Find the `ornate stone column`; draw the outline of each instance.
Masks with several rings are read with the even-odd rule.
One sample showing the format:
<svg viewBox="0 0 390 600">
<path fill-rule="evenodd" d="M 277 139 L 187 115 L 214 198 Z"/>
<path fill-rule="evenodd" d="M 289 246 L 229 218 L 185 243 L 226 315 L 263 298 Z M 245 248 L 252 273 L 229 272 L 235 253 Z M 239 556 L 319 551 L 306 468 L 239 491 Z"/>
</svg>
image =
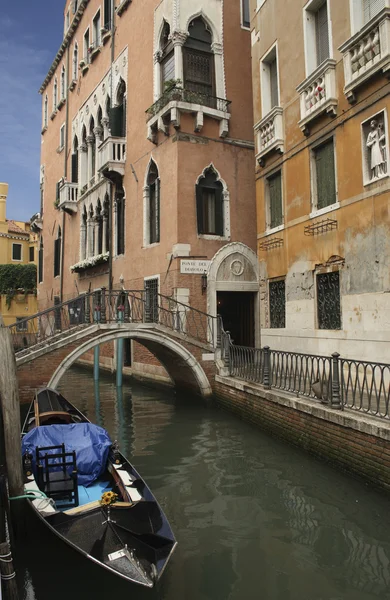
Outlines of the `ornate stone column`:
<svg viewBox="0 0 390 600">
<path fill-rule="evenodd" d="M 86 249 L 87 237 L 86 224 L 83 218 L 81 219 L 80 232 L 80 260 L 84 260 L 86 257 Z"/>
<path fill-rule="evenodd" d="M 100 218 L 99 217 L 95 217 L 93 225 L 94 227 L 94 256 L 97 256 L 99 253 L 99 222 Z"/>
<path fill-rule="evenodd" d="M 87 223 L 87 258 L 92 257 L 93 255 L 94 248 L 93 247 L 93 226 L 94 228 L 93 216 L 88 216 Z"/>
<path fill-rule="evenodd" d="M 162 53 L 160 49 L 155 52 L 153 56 L 154 62 L 154 80 L 155 84 L 154 89 L 154 100 L 157 101 L 161 96 L 163 92 L 161 83 L 161 67 L 160 60 L 161 62 Z"/>
<path fill-rule="evenodd" d="M 179 30 L 174 30 L 171 37 L 174 48 L 175 70 L 175 79 L 180 79 L 183 83 L 184 88 L 184 80 L 183 57 L 183 52 L 182 48 L 188 36 L 187 32 Z"/>
<path fill-rule="evenodd" d="M 117 254 L 117 202 L 116 197 L 113 204 L 113 213 L 112 234 L 112 239 L 113 247 L 114 248 L 110 249 L 110 255 L 112 252 L 112 256 L 116 256 Z"/>
<path fill-rule="evenodd" d="M 107 116 L 102 118 L 103 134 L 103 138 L 104 140 L 108 138 L 110 136 L 109 121 L 109 117 Z"/>
<path fill-rule="evenodd" d="M 104 255 L 107 251 L 107 225 L 108 215 L 106 211 L 104 211 L 103 214 L 103 222 L 102 241 L 102 252 Z"/>
<path fill-rule="evenodd" d="M 97 175 L 99 170 L 99 169 L 101 165 L 100 162 L 100 153 L 98 149 L 100 145 L 103 140 L 103 127 L 97 125 L 94 129 L 96 147 L 95 154 L 96 157 L 95 162 L 95 171 Z"/>
<path fill-rule="evenodd" d="M 81 188 L 83 188 L 87 182 L 87 176 L 88 178 L 87 169 L 88 169 L 87 162 L 87 146 L 85 143 L 80 145 L 79 149 L 80 153 L 80 184 Z"/>
<path fill-rule="evenodd" d="M 212 51 L 214 54 L 215 74 L 216 94 L 217 98 L 226 98 L 225 82 L 224 71 L 223 48 L 222 44 L 218 42 L 213 42 L 211 46 Z"/>
<path fill-rule="evenodd" d="M 88 153 L 87 168 L 87 182 L 89 186 L 90 181 L 94 174 L 92 171 L 92 146 L 95 142 L 95 136 L 91 135 L 86 138 L 88 148 L 87 153 Z"/>
</svg>

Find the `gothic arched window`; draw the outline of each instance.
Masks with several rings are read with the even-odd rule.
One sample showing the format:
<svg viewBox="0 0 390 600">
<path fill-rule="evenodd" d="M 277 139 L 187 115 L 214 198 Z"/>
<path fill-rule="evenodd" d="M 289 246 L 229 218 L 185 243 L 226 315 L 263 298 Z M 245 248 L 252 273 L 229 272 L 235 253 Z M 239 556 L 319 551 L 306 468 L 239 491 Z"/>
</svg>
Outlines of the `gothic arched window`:
<svg viewBox="0 0 390 600">
<path fill-rule="evenodd" d="M 214 170 L 210 168 L 206 170 L 196 186 L 197 229 L 199 234 L 206 234 L 224 236 L 223 192 L 223 186 Z"/>
<path fill-rule="evenodd" d="M 148 239 L 148 243 L 151 244 L 160 242 L 160 180 L 157 166 L 154 161 L 151 161 L 147 179 L 148 222 L 147 227 Z"/>
<path fill-rule="evenodd" d="M 78 45 L 76 41 L 73 52 L 72 69 L 72 78 L 73 80 L 77 80 L 78 68 Z"/>
<path fill-rule="evenodd" d="M 65 67 L 63 64 L 61 72 L 61 79 L 60 94 L 60 98 L 61 100 L 65 99 L 66 79 L 66 74 Z"/>
<path fill-rule="evenodd" d="M 57 79 L 55 78 L 53 86 L 53 111 L 55 111 L 58 103 L 58 86 Z"/>
<path fill-rule="evenodd" d="M 124 191 L 121 186 L 116 193 L 116 254 L 120 255 L 125 253 L 125 196 Z"/>
<path fill-rule="evenodd" d="M 57 237 L 54 241 L 54 277 L 58 276 L 60 275 L 61 263 L 61 227 L 58 227 L 57 233 Z"/>
<path fill-rule="evenodd" d="M 73 142 L 73 152 L 71 158 L 71 179 L 72 183 L 78 183 L 78 139 L 76 135 Z"/>
<path fill-rule="evenodd" d="M 160 47 L 161 57 L 160 62 L 161 68 L 160 72 L 161 74 L 161 90 L 163 92 L 172 87 L 172 83 L 175 78 L 175 69 L 174 50 L 172 41 L 170 39 L 170 26 L 165 20 L 163 27 L 160 40 Z"/>
<path fill-rule="evenodd" d="M 203 19 L 199 17 L 191 21 L 189 28 L 189 35 L 184 45 L 183 50 L 184 76 L 184 88 L 191 91 L 209 96 L 215 96 L 214 56 L 211 48 L 212 40 L 212 36 L 210 31 Z"/>
<path fill-rule="evenodd" d="M 43 252 L 44 248 L 43 243 L 43 237 L 40 238 L 40 243 L 38 255 L 38 283 L 41 283 L 43 280 Z"/>
<path fill-rule="evenodd" d="M 116 97 L 116 105 L 110 109 L 110 123 L 111 135 L 117 137 L 126 137 L 126 85 L 122 77 L 120 80 Z"/>
</svg>

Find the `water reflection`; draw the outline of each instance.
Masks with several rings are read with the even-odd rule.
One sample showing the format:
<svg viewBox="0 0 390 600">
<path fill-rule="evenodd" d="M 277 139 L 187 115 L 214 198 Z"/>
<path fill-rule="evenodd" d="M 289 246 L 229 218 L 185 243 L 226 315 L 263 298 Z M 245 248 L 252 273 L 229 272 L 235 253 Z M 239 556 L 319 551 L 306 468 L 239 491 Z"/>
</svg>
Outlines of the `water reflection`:
<svg viewBox="0 0 390 600">
<path fill-rule="evenodd" d="M 105 598 L 111 588 L 117 596 L 166 600 L 340 600 L 370 600 L 387 597 L 389 587 L 390 527 L 387 519 L 388 499 L 356 481 L 267 436 L 224 412 L 187 397 L 177 396 L 172 392 L 127 381 L 121 391 L 116 389 L 114 380 L 103 378 L 96 390 L 91 373 L 75 368 L 63 382 L 60 390 L 95 422 L 104 425 L 148 482 L 166 512 L 177 537 L 179 545 L 157 591 L 152 592 L 133 587 L 102 571 L 58 542 L 38 524 L 30 541 L 23 545 L 20 575 L 23 579 L 23 600 Z M 37 557 L 32 540 L 39 536 L 45 559 Z"/>
</svg>

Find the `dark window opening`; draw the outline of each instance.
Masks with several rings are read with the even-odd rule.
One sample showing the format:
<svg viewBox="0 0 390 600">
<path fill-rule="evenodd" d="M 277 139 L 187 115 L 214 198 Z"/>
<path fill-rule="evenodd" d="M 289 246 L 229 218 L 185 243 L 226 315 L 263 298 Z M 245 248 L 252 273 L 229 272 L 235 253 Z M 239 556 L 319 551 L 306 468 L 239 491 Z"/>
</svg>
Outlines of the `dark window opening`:
<svg viewBox="0 0 390 600">
<path fill-rule="evenodd" d="M 250 4 L 249 0 L 242 0 L 242 25 L 249 28 L 250 26 L 250 9 L 249 4 Z"/>
<path fill-rule="evenodd" d="M 104 27 L 107 31 L 111 29 L 112 17 L 112 0 L 104 0 Z"/>
<path fill-rule="evenodd" d="M 197 221 L 198 231 L 199 234 L 206 234 L 223 236 L 224 232 L 223 197 L 223 188 L 221 182 L 217 180 L 217 174 L 210 168 L 196 186 Z"/>
<path fill-rule="evenodd" d="M 125 201 L 123 188 L 117 191 L 116 202 L 116 228 L 117 250 L 117 255 L 125 254 Z"/>
<path fill-rule="evenodd" d="M 149 233 L 149 243 L 151 244 L 160 242 L 160 181 L 158 175 L 158 170 L 156 165 L 153 160 L 150 165 L 147 183 L 148 183 L 149 199 L 149 221 L 148 225 Z"/>
<path fill-rule="evenodd" d="M 190 23 L 189 30 L 189 36 L 183 48 L 184 70 L 184 85 L 185 89 L 204 95 L 211 96 L 215 96 L 214 57 L 211 48 L 212 40 L 212 36 L 203 19 L 197 18 Z"/>
<path fill-rule="evenodd" d="M 126 338 L 125 337 L 124 344 L 124 366 L 127 367 L 131 367 L 132 365 L 131 341 L 131 339 L 127 338 Z"/>
<path fill-rule="evenodd" d="M 117 100 L 117 105 L 109 109 L 109 114 L 111 135 L 115 137 L 126 137 L 126 85 L 122 78 L 118 87 Z"/>
<path fill-rule="evenodd" d="M 158 278 L 151 279 L 145 280 L 145 322 L 158 322 Z"/>
<path fill-rule="evenodd" d="M 58 232 L 57 239 L 54 240 L 54 277 L 59 276 L 60 274 L 61 251 L 61 230 L 59 227 Z"/>
<path fill-rule="evenodd" d="M 43 239 L 41 238 L 38 256 L 38 283 L 41 283 L 43 280 Z"/>
<path fill-rule="evenodd" d="M 329 57 L 329 43 L 328 20 L 327 2 L 325 1 L 320 7 L 315 14 L 316 26 L 316 42 L 317 62 L 317 66 L 318 66 Z"/>
<path fill-rule="evenodd" d="M 278 281 L 269 281 L 269 300 L 270 322 L 270 328 L 286 328 L 286 309 L 285 286 L 285 280 L 280 280 Z"/>
<path fill-rule="evenodd" d="M 28 329 L 28 321 L 25 320 L 25 317 L 16 317 L 16 331 L 20 332 L 29 330 Z"/>
<path fill-rule="evenodd" d="M 75 137 L 73 147 L 73 153 L 71 157 L 71 179 L 72 183 L 78 183 L 78 141 L 77 137 Z"/>
<path fill-rule="evenodd" d="M 13 244 L 12 247 L 12 259 L 16 261 L 21 261 L 22 259 L 22 245 L 20 244 Z"/>
<path fill-rule="evenodd" d="M 30 247 L 29 250 L 29 262 L 34 262 L 35 256 L 35 251 L 34 247 Z"/>
<path fill-rule="evenodd" d="M 317 302 L 318 324 L 318 329 L 341 329 L 341 313 L 340 290 L 339 271 L 327 273 L 317 275 Z"/>
</svg>

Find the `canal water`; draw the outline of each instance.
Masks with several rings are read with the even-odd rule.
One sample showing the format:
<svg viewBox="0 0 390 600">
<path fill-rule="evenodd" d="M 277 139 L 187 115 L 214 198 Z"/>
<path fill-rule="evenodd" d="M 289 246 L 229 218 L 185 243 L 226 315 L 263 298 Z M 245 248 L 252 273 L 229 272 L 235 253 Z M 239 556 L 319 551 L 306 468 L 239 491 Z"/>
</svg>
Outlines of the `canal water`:
<svg viewBox="0 0 390 600">
<path fill-rule="evenodd" d="M 37 521 L 31 523 L 28 539 L 19 545 L 17 558 L 18 576 L 23 600 L 110 600 L 117 598 L 140 600 L 368 600 L 390 598 L 390 534 L 389 499 L 364 484 L 269 436 L 216 407 L 171 391 L 126 380 L 120 395 L 116 391 L 114 378 L 103 376 L 97 391 L 90 372 L 76 367 L 66 375 L 60 386 L 61 392 L 94 422 L 105 427 L 149 484 L 169 519 L 178 541 L 178 546 L 156 591 L 139 588 L 103 571 L 60 542 Z"/>
</svg>

